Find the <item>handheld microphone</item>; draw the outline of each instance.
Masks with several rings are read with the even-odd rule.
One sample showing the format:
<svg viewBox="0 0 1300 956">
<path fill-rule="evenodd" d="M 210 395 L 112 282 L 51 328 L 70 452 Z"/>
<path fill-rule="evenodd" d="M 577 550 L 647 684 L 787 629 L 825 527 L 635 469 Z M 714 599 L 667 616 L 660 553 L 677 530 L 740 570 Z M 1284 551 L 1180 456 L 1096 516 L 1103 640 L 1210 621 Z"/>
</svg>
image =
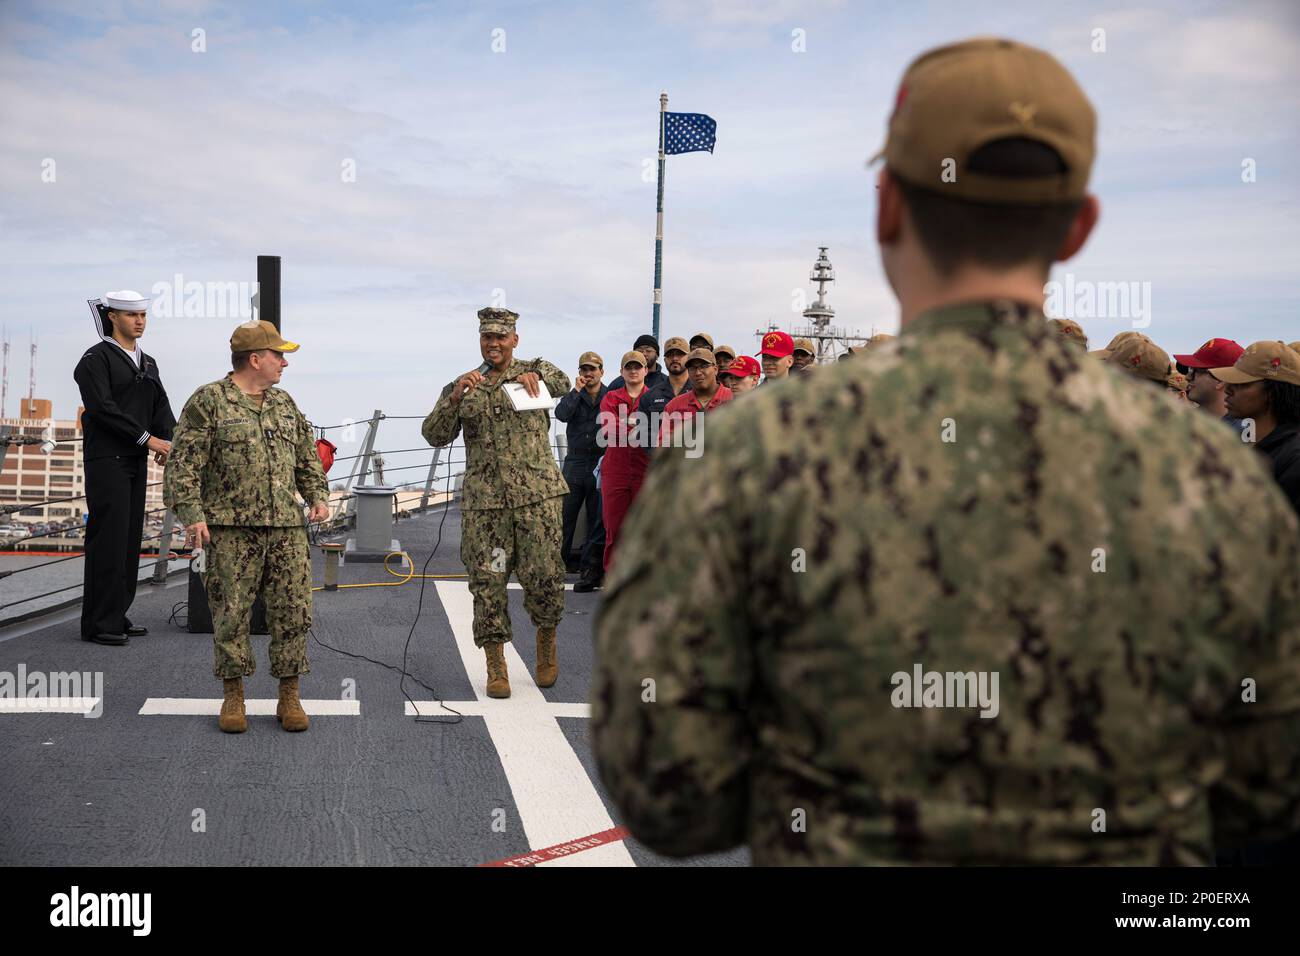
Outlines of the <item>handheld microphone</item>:
<svg viewBox="0 0 1300 956">
<path fill-rule="evenodd" d="M 492 365 L 489 362 L 485 361 L 478 367 L 477 371 L 481 374 L 485 375 L 492 369 Z"/>
</svg>

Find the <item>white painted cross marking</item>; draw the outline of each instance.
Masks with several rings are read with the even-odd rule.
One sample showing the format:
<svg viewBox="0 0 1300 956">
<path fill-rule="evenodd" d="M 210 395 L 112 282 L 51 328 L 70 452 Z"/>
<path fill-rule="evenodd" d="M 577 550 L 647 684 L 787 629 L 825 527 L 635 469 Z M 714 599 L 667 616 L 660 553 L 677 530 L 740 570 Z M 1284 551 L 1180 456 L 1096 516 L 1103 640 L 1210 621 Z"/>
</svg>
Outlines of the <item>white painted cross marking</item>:
<svg viewBox="0 0 1300 956">
<path fill-rule="evenodd" d="M 224 699 L 158 698 L 148 698 L 138 713 L 142 715 L 191 716 L 218 716 Z M 310 716 L 360 716 L 360 700 L 304 699 L 300 701 L 304 710 Z M 279 699 L 246 699 L 245 711 L 248 716 L 274 716 Z"/>
<path fill-rule="evenodd" d="M 487 698 L 485 654 L 472 641 L 473 601 L 466 582 L 438 580 L 435 584 L 477 701 L 453 706 L 463 713 L 482 716 L 498 754 L 531 849 L 541 849 L 613 828 L 615 824 L 555 717 L 589 716 L 588 704 L 552 704 L 547 701 L 512 644 L 506 644 L 505 653 L 513 695 L 504 701 Z M 620 841 L 541 864 L 549 866 L 635 866 L 624 842 Z M 420 712 L 430 715 L 443 713 L 430 703 Z M 406 713 L 415 715 L 409 703 Z"/>
</svg>

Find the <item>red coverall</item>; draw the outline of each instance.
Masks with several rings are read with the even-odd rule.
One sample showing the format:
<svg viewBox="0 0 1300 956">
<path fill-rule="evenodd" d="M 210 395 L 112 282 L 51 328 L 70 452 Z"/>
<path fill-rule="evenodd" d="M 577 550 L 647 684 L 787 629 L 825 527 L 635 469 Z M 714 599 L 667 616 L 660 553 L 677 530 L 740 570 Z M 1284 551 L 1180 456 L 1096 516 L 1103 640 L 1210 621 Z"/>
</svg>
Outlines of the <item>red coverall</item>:
<svg viewBox="0 0 1300 956">
<path fill-rule="evenodd" d="M 625 414 L 628 418 L 625 427 L 630 437 L 637 421 L 633 415 L 646 391 L 642 390 L 636 399 L 631 398 L 624 387 L 607 392 L 601 403 L 600 429 L 606 449 L 600 466 L 602 507 L 606 537 L 603 561 L 604 570 L 608 571 L 621 525 L 642 484 L 649 462 L 648 448 L 643 447 L 631 447 L 620 438 L 620 420 Z"/>
</svg>

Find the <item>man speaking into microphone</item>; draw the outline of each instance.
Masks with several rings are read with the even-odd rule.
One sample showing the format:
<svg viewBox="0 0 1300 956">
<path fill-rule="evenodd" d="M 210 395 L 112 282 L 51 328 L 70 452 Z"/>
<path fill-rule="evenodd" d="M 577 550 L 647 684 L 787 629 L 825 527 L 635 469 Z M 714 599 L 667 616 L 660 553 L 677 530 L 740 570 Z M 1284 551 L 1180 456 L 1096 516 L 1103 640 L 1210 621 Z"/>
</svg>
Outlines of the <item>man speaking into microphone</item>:
<svg viewBox="0 0 1300 956">
<path fill-rule="evenodd" d="M 550 416 L 545 408 L 519 409 L 506 386 L 516 382 L 530 398 L 540 396 L 539 380 L 553 396 L 567 394 L 571 381 L 558 367 L 539 358 L 523 361 L 512 357 L 519 340 L 515 328 L 518 314 L 502 308 L 484 308 L 477 313 L 480 326 L 480 351 L 485 363 L 446 386 L 421 430 L 431 446 L 448 446 L 463 428 L 466 453 L 463 493 L 461 554 L 474 602 L 474 642 L 486 652 L 489 697 L 504 698 L 511 696 L 503 645 L 512 639 L 506 584 L 513 569 L 524 589 L 524 605 L 537 631 L 536 681 L 540 687 L 552 687 L 558 676 L 556 630 L 563 614 L 565 569 L 562 551 L 562 500 L 569 490 L 551 452 L 549 440 Z"/>
</svg>

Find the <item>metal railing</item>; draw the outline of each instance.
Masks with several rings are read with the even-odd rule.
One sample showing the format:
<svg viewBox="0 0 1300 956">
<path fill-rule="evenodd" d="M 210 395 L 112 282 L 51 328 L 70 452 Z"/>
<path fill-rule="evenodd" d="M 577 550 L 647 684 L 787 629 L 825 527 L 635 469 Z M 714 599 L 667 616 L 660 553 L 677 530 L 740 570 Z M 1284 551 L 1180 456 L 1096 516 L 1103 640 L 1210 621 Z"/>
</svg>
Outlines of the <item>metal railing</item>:
<svg viewBox="0 0 1300 956">
<path fill-rule="evenodd" d="M 420 470 L 425 472 L 416 513 L 427 511 L 440 486 L 446 488 L 444 502 L 456 500 L 466 458 L 455 454 L 466 449 L 460 436 L 446 447 L 421 446 L 386 450 L 377 448 L 381 421 L 389 420 L 423 420 L 428 415 L 388 415 L 378 408 L 368 418 L 331 425 L 312 425 L 313 432 L 319 433 L 363 425 L 366 429 L 358 454 L 335 457 L 334 462 L 349 461 L 354 462 L 342 487 L 344 494 L 336 496 L 332 489 L 330 497 L 331 514 L 322 524 L 322 530 L 335 531 L 346 527 L 355 517 L 355 489 L 373 475 Z M 182 529 L 169 506 L 145 512 L 145 518 L 161 513 L 163 517 L 160 533 L 142 537 L 141 546 L 157 540 L 157 557 L 148 582 L 162 584 L 169 575 L 169 563 L 187 555 L 172 549 L 175 533 Z M 2 506 L 0 517 L 52 504 L 86 499 L 86 494 Z M 568 451 L 564 425 L 552 418 L 550 445 L 557 462 L 562 466 Z M 58 536 L 69 530 L 84 531 L 84 526 L 49 530 L 0 544 L 0 554 L 22 554 L 17 545 L 36 538 Z M 16 575 L 83 558 L 84 551 L 54 560 L 6 571 L 0 571 L 0 582 Z M 83 587 L 82 582 L 38 594 L 25 596 L 0 604 L 0 610 L 43 599 Z M 383 460 L 383 455 L 403 455 L 426 452 L 430 460 L 390 467 Z M 394 515 L 400 518 L 409 513 L 394 495 Z M 395 487 L 411 490 L 421 486 L 421 480 L 395 483 Z M 14 619 L 0 619 L 0 626 L 12 623 Z M 156 487 L 163 482 L 151 482 L 146 487 Z"/>
</svg>

